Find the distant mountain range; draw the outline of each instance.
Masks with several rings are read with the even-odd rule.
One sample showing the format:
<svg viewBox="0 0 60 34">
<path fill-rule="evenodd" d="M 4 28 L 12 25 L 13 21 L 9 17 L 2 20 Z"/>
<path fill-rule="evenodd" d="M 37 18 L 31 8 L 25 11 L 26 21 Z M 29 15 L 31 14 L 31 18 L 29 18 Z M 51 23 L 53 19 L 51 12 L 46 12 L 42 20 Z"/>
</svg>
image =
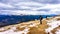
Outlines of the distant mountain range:
<svg viewBox="0 0 60 34">
<path fill-rule="evenodd" d="M 0 15 L 0 27 L 8 25 L 15 24 L 23 22 L 29 21 L 37 19 L 37 21 L 40 17 L 40 15 Z M 44 19 L 46 16 L 49 17 L 55 16 L 57 15 L 41 15 Z"/>
</svg>

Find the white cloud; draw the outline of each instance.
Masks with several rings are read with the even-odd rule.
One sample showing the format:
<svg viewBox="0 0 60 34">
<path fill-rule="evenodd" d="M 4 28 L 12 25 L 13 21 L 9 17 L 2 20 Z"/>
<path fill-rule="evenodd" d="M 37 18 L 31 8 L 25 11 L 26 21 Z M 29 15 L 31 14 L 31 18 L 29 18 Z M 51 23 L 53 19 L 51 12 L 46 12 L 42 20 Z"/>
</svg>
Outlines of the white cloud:
<svg viewBox="0 0 60 34">
<path fill-rule="evenodd" d="M 60 4 L 46 4 L 45 6 L 40 9 L 46 8 L 44 9 L 51 9 L 60 8 Z"/>
<path fill-rule="evenodd" d="M 26 11 L 14 10 L 8 10 L 4 11 L 6 10 L 2 11 L 1 10 L 0 14 L 5 15 L 22 15 L 20 14 L 25 15 L 49 15 L 54 14 L 50 12 L 40 11 Z"/>
<path fill-rule="evenodd" d="M 20 2 L 16 4 L 13 5 L 21 9 L 26 9 L 35 10 L 40 7 L 42 7 L 46 4 L 43 4 L 35 2 Z"/>
<path fill-rule="evenodd" d="M 0 3 L 0 7 L 5 8 L 13 8 L 13 6 L 9 4 Z"/>
<path fill-rule="evenodd" d="M 0 10 L 0 14 L 3 14 L 3 15 L 20 15 L 23 14 L 23 15 L 51 15 L 51 14 L 56 14 L 56 15 L 59 15 L 60 12 L 60 4 L 42 4 L 42 3 L 38 3 L 38 2 L 19 2 L 12 5 L 12 4 L 4 4 L 4 3 L 0 3 L 1 6 L 0 7 L 7 7 L 7 8 L 16 8 L 15 10 Z M 37 11 L 42 9 L 47 9 L 48 10 L 49 9 L 49 11 Z M 21 11 L 21 9 L 27 9 L 27 10 L 23 10 Z M 20 10 L 16 10 L 16 9 L 20 9 Z M 30 9 L 28 10 L 28 9 Z"/>
</svg>

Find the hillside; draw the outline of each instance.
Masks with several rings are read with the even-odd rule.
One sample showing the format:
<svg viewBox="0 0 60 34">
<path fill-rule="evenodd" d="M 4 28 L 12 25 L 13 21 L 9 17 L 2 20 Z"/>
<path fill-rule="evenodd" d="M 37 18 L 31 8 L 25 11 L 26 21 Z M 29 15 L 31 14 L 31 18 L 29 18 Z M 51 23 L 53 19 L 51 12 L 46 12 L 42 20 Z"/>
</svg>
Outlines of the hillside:
<svg viewBox="0 0 60 34">
<path fill-rule="evenodd" d="M 42 23 L 41 25 L 39 20 L 30 21 L 28 22 L 18 23 L 20 24 L 11 25 L 0 28 L 0 34 L 60 34 L 60 16 L 56 16 L 54 17 L 50 17 L 46 19 L 45 17 L 42 21 Z"/>
</svg>

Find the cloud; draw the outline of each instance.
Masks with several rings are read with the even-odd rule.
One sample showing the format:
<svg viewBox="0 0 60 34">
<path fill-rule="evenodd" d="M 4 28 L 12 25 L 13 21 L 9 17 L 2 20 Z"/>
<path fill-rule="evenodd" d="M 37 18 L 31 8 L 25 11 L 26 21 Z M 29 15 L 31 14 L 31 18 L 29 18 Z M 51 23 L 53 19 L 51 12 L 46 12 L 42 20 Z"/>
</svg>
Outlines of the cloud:
<svg viewBox="0 0 60 34">
<path fill-rule="evenodd" d="M 51 14 L 59 15 L 60 13 L 60 11 L 58 9 L 54 9 L 54 11 L 52 10 L 47 12 L 43 11 L 33 11 L 27 10 L 27 11 L 15 10 L 1 10 L 0 14 L 3 15 L 53 15 Z"/>
<path fill-rule="evenodd" d="M 0 3 L 0 7 L 7 8 L 11 8 L 14 7 L 9 4 Z"/>
<path fill-rule="evenodd" d="M 60 3 L 60 0 L 36 0 L 34 1 L 46 4 L 56 4 Z"/>
<path fill-rule="evenodd" d="M 24 10 L 22 9 L 26 10 L 24 9 L 29 10 L 35 10 L 40 7 L 44 6 L 45 5 L 40 3 L 34 2 L 18 2 L 20 3 L 8 4 L 0 3 L 1 7 L 0 5 L 1 8 L 0 9 L 5 10 L 3 9 L 10 10 Z"/>
<path fill-rule="evenodd" d="M 24 0 L 16 0 L 16 1 L 15 0 L 6 0 L 7 2 L 4 3 L 2 0 L 0 3 L 1 6 L 0 6 L 0 15 L 20 15 L 23 14 L 23 15 L 51 15 L 51 14 L 59 15 L 60 12 L 60 4 L 59 3 L 58 4 L 49 4 L 49 3 L 45 4 L 41 2 L 45 2 L 48 1 L 48 0 L 37 0 L 37 1 L 36 0 L 35 1 L 29 0 L 29 1 L 26 0 L 25 2 Z M 52 1 L 52 0 L 49 0 L 49 1 Z M 39 1 L 38 3 L 37 1 Z M 56 1 L 56 0 L 55 0 Z M 30 1 L 30 2 L 29 2 Z M 36 1 L 36 2 L 35 2 Z"/>
<path fill-rule="evenodd" d="M 32 2 L 30 1 L 42 3 L 46 4 L 44 3 L 55 4 L 60 3 L 60 0 L 0 0 L 0 2 L 9 3 L 13 3 L 24 2 Z"/>
</svg>

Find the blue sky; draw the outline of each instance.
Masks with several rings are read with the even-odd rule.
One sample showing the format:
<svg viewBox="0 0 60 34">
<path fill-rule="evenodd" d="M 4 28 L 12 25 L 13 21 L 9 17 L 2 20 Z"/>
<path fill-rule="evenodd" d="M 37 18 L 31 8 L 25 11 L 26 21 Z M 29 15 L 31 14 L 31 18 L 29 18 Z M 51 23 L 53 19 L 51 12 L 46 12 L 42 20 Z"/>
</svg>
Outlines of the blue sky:
<svg viewBox="0 0 60 34">
<path fill-rule="evenodd" d="M 60 15 L 60 0 L 0 0 L 0 15 L 22 15 L 20 14 L 27 15 L 52 15 L 50 14 Z"/>
</svg>

